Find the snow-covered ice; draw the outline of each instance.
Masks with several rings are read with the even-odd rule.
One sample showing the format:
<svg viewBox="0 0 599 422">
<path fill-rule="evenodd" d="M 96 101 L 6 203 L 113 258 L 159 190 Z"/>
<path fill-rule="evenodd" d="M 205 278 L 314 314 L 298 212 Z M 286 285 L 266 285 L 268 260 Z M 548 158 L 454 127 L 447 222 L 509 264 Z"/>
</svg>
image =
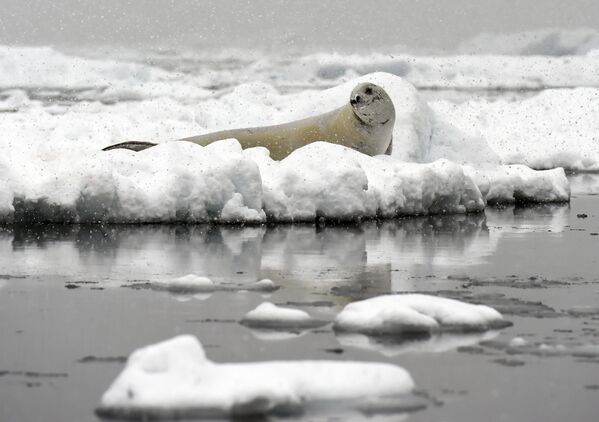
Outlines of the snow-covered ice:
<svg viewBox="0 0 599 422">
<path fill-rule="evenodd" d="M 260 288 L 266 291 L 271 290 L 277 290 L 277 285 L 270 279 L 265 279 L 267 278 L 257 281 L 254 285 L 255 287 Z"/>
<path fill-rule="evenodd" d="M 562 168 L 593 171 L 599 168 L 599 143 L 597 139 L 597 88 L 547 90 L 531 98 L 518 101 L 471 101 L 460 104 L 445 101 L 425 102 L 411 83 L 415 78 L 402 79 L 393 65 L 385 66 L 384 59 L 396 64 L 398 57 L 313 56 L 313 62 L 322 69 L 329 61 L 345 63 L 345 76 L 326 79 L 326 72 L 316 79 L 338 85 L 326 90 L 304 89 L 286 93 L 264 74 L 265 63 L 243 69 L 252 82 L 223 69 L 212 72 L 183 73 L 136 62 L 71 56 L 49 48 L 3 47 L 0 51 L 0 138 L 0 221 L 113 222 L 226 222 L 311 221 L 319 218 L 354 219 L 402 215 L 477 212 L 492 203 L 569 201 L 570 190 Z M 242 151 L 235 140 L 225 140 L 204 148 L 189 144 L 167 142 L 137 154 L 122 150 L 101 153 L 100 148 L 127 139 L 161 141 L 222 129 L 282 123 L 329 111 L 346 103 L 352 87 L 365 80 L 384 87 L 393 99 L 397 113 L 392 157 L 369 157 L 336 145 L 317 143 L 298 150 L 280 162 L 272 161 L 263 148 Z M 453 59 L 465 67 L 485 64 L 505 72 L 497 58 Z M 588 67 L 595 58 L 580 55 L 562 66 L 579 66 L 563 73 L 572 76 L 576 69 Z M 214 85 L 213 77 L 235 81 L 231 87 L 212 94 L 204 87 Z M 413 68 L 426 73 L 437 66 L 415 64 Z M 539 58 L 503 58 L 512 63 Z M 552 171 L 539 173 L 520 164 Z M 585 75 L 579 73 L 575 83 L 583 84 Z M 367 73 L 381 68 L 395 73 Z M 297 82 L 295 73 L 281 73 Z M 38 70 L 43 58 L 45 73 Z"/>
<path fill-rule="evenodd" d="M 151 285 L 158 288 L 175 291 L 213 291 L 216 287 L 214 281 L 207 277 L 200 276 L 193 274 L 188 274 L 188 275 L 180 277 L 168 279 L 158 280 L 151 282 Z"/>
<path fill-rule="evenodd" d="M 450 122 L 457 132 L 471 139 L 485 140 L 486 154 L 479 154 L 483 147 L 477 147 L 475 153 L 492 161 L 492 151 L 502 163 L 527 165 L 536 169 L 549 169 L 560 167 L 580 171 L 599 171 L 599 88 L 576 88 L 574 89 L 546 90 L 533 97 L 519 101 L 510 101 L 502 99 L 495 101 L 473 100 L 458 104 L 447 101 L 436 101 L 429 104 L 435 114 Z M 443 142 L 433 140 L 434 150 L 432 156 L 440 156 L 460 162 L 460 150 L 456 148 L 439 149 Z"/>
<path fill-rule="evenodd" d="M 127 285 L 132 288 L 147 287 L 160 290 L 166 290 L 178 294 L 184 294 L 180 297 L 184 300 L 189 300 L 187 294 L 194 293 L 207 293 L 215 291 L 251 291 L 269 293 L 280 288 L 272 280 L 266 279 L 251 283 L 241 283 L 237 284 L 228 282 L 218 283 L 207 277 L 194 274 L 189 274 L 181 277 L 156 279 L 149 282 L 134 282 Z M 202 294 L 193 297 L 202 297 Z"/>
<path fill-rule="evenodd" d="M 493 308 L 483 305 L 475 305 L 451 299 L 421 294 L 400 294 L 380 296 L 348 304 L 337 316 L 334 322 L 335 330 L 373 334 L 415 334 L 420 333 L 482 331 L 511 325 L 502 315 Z"/>
<path fill-rule="evenodd" d="M 268 302 L 264 302 L 254 309 L 245 315 L 244 320 L 249 321 L 262 322 L 275 320 L 285 322 L 292 322 L 296 323 L 301 322 L 305 322 L 311 320 L 310 315 L 306 312 L 298 309 L 281 307 Z"/>
<path fill-rule="evenodd" d="M 521 347 L 527 344 L 526 340 L 521 337 L 514 337 L 508 342 L 509 347 Z"/>
<path fill-rule="evenodd" d="M 326 324 L 326 322 L 314 319 L 308 313 L 303 310 L 278 306 L 269 302 L 264 302 L 246 314 L 240 322 L 245 325 L 264 328 L 307 328 L 320 326 Z"/>
<path fill-rule="evenodd" d="M 105 417 L 171 417 L 222 417 L 238 415 L 301 412 L 313 405 L 331 404 L 351 407 L 378 397 L 401 396 L 411 393 L 414 383 L 409 373 L 399 366 L 383 363 L 368 363 L 345 361 L 274 361 L 268 362 L 217 364 L 207 358 L 199 341 L 194 336 L 182 335 L 166 341 L 139 349 L 132 353 L 127 362 L 126 366 L 102 397 L 96 413 Z"/>
</svg>

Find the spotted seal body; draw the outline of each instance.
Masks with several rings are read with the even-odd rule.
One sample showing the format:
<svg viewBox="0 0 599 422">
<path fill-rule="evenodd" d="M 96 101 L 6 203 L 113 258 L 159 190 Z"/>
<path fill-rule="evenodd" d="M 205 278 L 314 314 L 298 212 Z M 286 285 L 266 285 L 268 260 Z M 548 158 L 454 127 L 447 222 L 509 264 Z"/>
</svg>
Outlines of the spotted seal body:
<svg viewBox="0 0 599 422">
<path fill-rule="evenodd" d="M 220 140 L 233 138 L 237 139 L 243 148 L 264 147 L 270 151 L 270 156 L 275 160 L 281 160 L 295 150 L 312 142 L 321 141 L 342 145 L 372 156 L 391 152 L 393 127 L 395 120 L 395 109 L 389 96 L 382 88 L 371 83 L 361 83 L 352 90 L 349 103 L 338 109 L 316 116 L 283 124 L 262 127 L 226 130 L 177 140 L 190 142 L 205 146 Z M 122 148 L 140 151 L 156 144 L 147 142 L 126 142 L 108 147 L 103 150 Z"/>
</svg>

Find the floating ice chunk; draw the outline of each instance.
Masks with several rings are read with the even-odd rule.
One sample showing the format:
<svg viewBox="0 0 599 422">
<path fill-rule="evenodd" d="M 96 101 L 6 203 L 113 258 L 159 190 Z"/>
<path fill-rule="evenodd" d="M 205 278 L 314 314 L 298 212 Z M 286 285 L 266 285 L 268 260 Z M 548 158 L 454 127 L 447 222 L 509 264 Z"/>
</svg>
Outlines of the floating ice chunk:
<svg viewBox="0 0 599 422">
<path fill-rule="evenodd" d="M 522 165 L 503 165 L 505 166 L 478 167 L 464 166 L 464 171 L 466 175 L 470 176 L 485 194 L 486 200 L 488 204 L 512 203 L 516 202 L 523 203 L 535 203 L 566 202 L 570 201 L 570 186 L 564 170 L 560 168 L 550 170 L 538 171 Z"/>
<path fill-rule="evenodd" d="M 457 300 L 419 294 L 402 294 L 381 296 L 348 304 L 337 316 L 334 323 L 334 328 L 341 331 L 359 332 L 369 334 L 408 334 L 427 333 L 443 331 L 483 331 L 495 328 L 501 328 L 512 324 L 503 319 L 502 315 L 494 309 L 487 306 L 469 304 Z"/>
<path fill-rule="evenodd" d="M 264 279 L 257 281 L 254 285 L 255 287 L 260 288 L 266 290 L 275 290 L 277 287 L 275 283 L 272 280 L 268 279 Z"/>
<path fill-rule="evenodd" d="M 209 278 L 192 274 L 188 274 L 188 275 L 172 279 L 158 280 L 150 283 L 152 286 L 173 291 L 212 291 L 217 288 L 216 284 Z"/>
<path fill-rule="evenodd" d="M 242 324 L 254 327 L 267 328 L 307 328 L 319 326 L 326 324 L 326 322 L 313 319 L 307 312 L 297 309 L 281 307 L 265 301 L 253 310 L 247 313 L 241 321 Z"/>
<path fill-rule="evenodd" d="M 278 320 L 276 321 L 299 322 L 309 321 L 311 319 L 310 315 L 306 312 L 298 309 L 288 308 L 277 306 L 269 302 L 264 302 L 256 308 L 245 315 L 244 320 L 260 322 Z"/>
<path fill-rule="evenodd" d="M 198 109 L 192 109 L 173 98 L 162 97 L 131 104 L 114 104 L 111 108 L 98 102 L 81 103 L 59 113 L 37 103 L 17 113 L 1 113 L 0 126 L 2 130 L 0 166 L 0 221 L 45 222 L 220 222 L 313 221 L 321 217 L 341 220 L 421 214 L 474 212 L 483 210 L 485 202 L 531 201 L 535 202 L 568 201 L 567 180 L 560 169 L 549 173 L 538 173 L 524 167 L 496 167 L 505 158 L 503 142 L 495 140 L 499 135 L 483 125 L 471 134 L 460 113 L 436 103 L 433 112 L 419 97 L 414 87 L 400 77 L 384 73 L 373 73 L 321 92 L 305 91 L 298 94 L 283 95 L 265 83 L 242 85 L 224 97 L 202 102 Z M 125 139 L 168 139 L 191 134 L 200 125 L 202 131 L 246 125 L 255 126 L 284 122 L 328 111 L 346 103 L 350 91 L 357 83 L 368 80 L 383 86 L 397 104 L 393 156 L 370 157 L 341 146 L 319 142 L 299 149 L 280 162 L 271 160 L 264 148 L 242 150 L 237 140 L 224 140 L 204 147 L 184 142 L 167 142 L 139 153 L 121 150 L 102 152 L 98 148 Z M 593 168 L 595 142 L 589 139 L 582 151 L 584 168 Z M 599 104 L 592 96 L 594 91 L 575 91 L 592 104 Z M 59 68 L 68 67 L 68 57 L 58 54 Z M 249 112 L 234 113 L 241 98 Z M 531 143 L 543 151 L 548 150 L 540 138 Z M 18 60 L 14 52 L 0 48 L 0 53 Z M 463 162 L 476 166 L 476 174 L 468 168 L 462 168 Z M 543 101 L 525 107 L 542 110 Z M 562 118 L 561 128 L 566 132 L 568 119 Z M 522 143 L 520 139 L 509 137 L 509 144 Z M 586 136 L 594 132 L 581 124 Z M 485 106 L 484 112 L 492 113 L 491 106 Z M 534 147 L 526 146 L 520 149 L 525 152 Z M 48 50 L 42 50 L 40 54 L 54 54 Z"/>
<path fill-rule="evenodd" d="M 511 339 L 508 344 L 509 347 L 515 347 L 513 348 L 525 346 L 527 343 L 527 342 L 524 338 L 520 337 L 515 337 Z"/>
<path fill-rule="evenodd" d="M 207 358 L 201 345 L 195 337 L 185 335 L 139 349 L 130 356 L 124 369 L 102 397 L 97 412 L 101 417 L 132 418 L 160 417 L 164 418 L 207 417 L 221 417 L 240 415 L 299 412 L 313 405 L 330 405 L 355 406 L 364 401 L 382 396 L 402 396 L 411 392 L 414 384 L 410 374 L 402 368 L 392 364 L 328 361 L 284 361 L 249 363 L 217 364 Z"/>
<path fill-rule="evenodd" d="M 190 300 L 189 293 L 207 293 L 217 291 L 224 291 L 245 292 L 249 291 L 270 293 L 280 288 L 269 280 L 260 281 L 255 283 L 218 283 L 207 277 L 199 276 L 194 274 L 190 274 L 185 276 L 175 278 L 154 280 L 150 282 L 137 282 L 131 283 L 125 286 L 136 289 L 145 288 L 153 288 L 159 290 L 166 290 L 182 295 L 179 297 L 183 300 Z M 204 298 L 209 297 L 202 295 L 195 295 L 194 298 Z"/>
</svg>

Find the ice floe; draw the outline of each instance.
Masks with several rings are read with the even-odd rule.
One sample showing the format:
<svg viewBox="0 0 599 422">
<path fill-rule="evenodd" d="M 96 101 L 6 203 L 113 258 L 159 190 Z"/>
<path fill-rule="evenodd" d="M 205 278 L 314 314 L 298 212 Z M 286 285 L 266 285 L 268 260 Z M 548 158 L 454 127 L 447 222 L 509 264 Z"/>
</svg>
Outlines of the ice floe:
<svg viewBox="0 0 599 422">
<path fill-rule="evenodd" d="M 155 281 L 151 283 L 155 287 L 178 291 L 213 291 L 216 287 L 215 283 L 209 278 L 200 276 L 193 274 L 189 274 L 185 276 L 175 278 Z"/>
<path fill-rule="evenodd" d="M 292 308 L 288 308 L 275 305 L 269 302 L 265 302 L 246 314 L 240 322 L 244 325 L 261 328 L 269 328 L 296 329 L 316 327 L 326 324 L 326 322 L 314 319 L 306 312 L 302 310 Z"/>
<path fill-rule="evenodd" d="M 470 304 L 452 299 L 420 294 L 400 294 L 380 296 L 348 304 L 336 317 L 334 324 L 335 330 L 371 334 L 378 334 L 382 335 L 431 333 L 444 331 L 449 332 L 483 331 L 496 328 L 500 328 L 511 325 L 499 312 L 488 306 Z"/>
<path fill-rule="evenodd" d="M 461 114 L 442 102 L 427 104 L 409 82 L 397 76 L 378 72 L 353 79 L 324 91 L 305 90 L 284 95 L 271 85 L 258 82 L 237 85 L 233 90 L 208 99 L 191 89 L 186 100 L 151 87 L 135 101 L 102 102 L 99 94 L 70 105 L 34 99 L 29 91 L 37 86 L 30 75 L 6 83 L 0 107 L 17 111 L 0 113 L 0 147 L 4 153 L 0 160 L 0 219 L 4 222 L 218 222 L 313 221 L 320 218 L 350 220 L 378 217 L 483 211 L 486 203 L 569 201 L 570 190 L 562 169 L 538 173 L 526 167 L 501 165 L 514 162 L 545 168 L 557 165 L 593 170 L 595 139 L 589 139 L 590 129 L 574 140 L 567 130 L 567 112 L 560 119 L 542 117 L 543 104 L 554 104 L 555 113 L 562 109 L 559 96 L 550 102 L 533 99 L 519 103 L 522 110 L 511 114 L 510 126 L 530 108 L 546 123 L 555 121 L 564 128 L 565 147 L 555 150 L 562 161 L 538 162 L 535 151 L 543 148 L 544 137 L 535 133 L 534 119 L 523 118 L 523 133 L 501 135 L 501 114 L 486 103 L 474 109 L 484 111 L 480 130 L 471 130 L 472 113 Z M 352 88 L 361 81 L 374 82 L 387 90 L 397 107 L 393 157 L 369 157 L 336 145 L 317 143 L 301 148 L 280 162 L 269 159 L 266 149 L 256 148 L 243 151 L 235 140 L 220 141 L 205 148 L 190 144 L 168 142 L 139 153 L 121 150 L 101 152 L 101 147 L 126 139 L 167 140 L 224 128 L 276 124 L 324 112 L 345 104 Z M 164 70 L 135 64 L 120 70 L 118 63 L 93 62 L 42 49 L 38 53 L 60 70 L 74 60 L 73 72 L 87 74 L 72 78 L 72 89 L 115 79 L 126 86 L 149 81 L 197 86 L 201 83 L 190 76 L 170 81 Z M 593 110 L 592 91 L 574 91 L 565 109 L 572 109 L 577 99 L 588 96 L 581 118 Z M 1 52 L 7 58 L 0 73 L 10 75 L 9 69 L 19 68 L 18 53 L 6 48 Z M 570 153 L 582 137 L 585 143 L 581 153 Z M 511 147 L 529 137 L 531 147 Z M 55 80 L 39 80 L 43 86 L 53 87 Z M 30 88 L 19 89 L 17 82 Z M 34 61 L 35 51 L 27 56 Z"/>
<path fill-rule="evenodd" d="M 353 407 L 378 397 L 400 397 L 413 391 L 414 383 L 409 373 L 399 366 L 382 363 L 368 363 L 345 361 L 278 361 L 251 363 L 215 363 L 207 358 L 199 341 L 193 336 L 184 335 L 136 350 L 128 359 L 126 366 L 102 397 L 97 412 L 101 417 L 130 418 L 160 417 L 164 418 L 211 417 L 301 412 L 314 405 L 331 405 Z"/>
<path fill-rule="evenodd" d="M 266 279 L 251 283 L 234 283 L 228 282 L 218 283 L 207 277 L 201 276 L 194 274 L 187 274 L 189 275 L 173 278 L 156 279 L 148 282 L 144 281 L 134 281 L 124 286 L 136 289 L 147 288 L 162 290 L 166 290 L 177 294 L 181 294 L 183 299 L 189 299 L 184 295 L 188 294 L 205 293 L 216 291 L 251 291 L 269 293 L 280 288 L 271 280 Z"/>
</svg>

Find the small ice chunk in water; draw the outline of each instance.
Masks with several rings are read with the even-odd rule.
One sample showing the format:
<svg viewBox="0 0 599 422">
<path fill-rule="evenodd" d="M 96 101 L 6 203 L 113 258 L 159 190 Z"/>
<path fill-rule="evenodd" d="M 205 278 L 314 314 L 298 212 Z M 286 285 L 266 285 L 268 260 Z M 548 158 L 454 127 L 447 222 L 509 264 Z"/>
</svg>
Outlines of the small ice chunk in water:
<svg viewBox="0 0 599 422">
<path fill-rule="evenodd" d="M 499 312 L 489 306 L 468 304 L 457 300 L 421 294 L 400 294 L 380 296 L 348 304 L 336 317 L 334 325 L 335 329 L 342 331 L 359 332 L 369 334 L 413 334 L 446 331 L 482 331 L 499 328 L 511 325 Z"/>
<path fill-rule="evenodd" d="M 261 288 L 265 290 L 273 290 L 277 287 L 275 283 L 272 280 L 268 279 L 263 279 L 255 283 L 255 286 Z"/>
<path fill-rule="evenodd" d="M 285 321 L 291 321 L 295 322 L 300 321 L 307 321 L 311 319 L 310 315 L 304 311 L 297 309 L 288 308 L 277 306 L 269 302 L 264 302 L 253 310 L 247 313 L 244 319 L 258 321 L 270 321 L 274 320 Z"/>
<path fill-rule="evenodd" d="M 527 342 L 524 338 L 520 337 L 515 337 L 511 339 L 508 345 L 510 347 L 521 347 L 526 345 L 528 343 Z"/>
<path fill-rule="evenodd" d="M 307 312 L 297 309 L 281 307 L 265 301 L 253 310 L 247 313 L 241 321 L 242 324 L 254 327 L 271 328 L 307 328 L 319 326 L 326 324 L 326 322 L 313 319 Z"/>
<path fill-rule="evenodd" d="M 153 286 L 173 291 L 213 291 L 217 285 L 209 278 L 192 274 L 188 274 L 188 275 L 176 278 L 150 282 Z"/>
<path fill-rule="evenodd" d="M 380 397 L 402 397 L 413 390 L 414 384 L 409 372 L 394 364 L 344 361 L 275 361 L 248 363 L 219 364 L 208 360 L 198 339 L 189 335 L 182 335 L 160 343 L 144 347 L 131 354 L 124 369 L 102 397 L 96 413 L 102 417 L 127 418 L 146 418 L 225 417 L 235 415 L 247 415 L 300 412 L 312 405 L 331 405 L 345 407 L 355 407 L 366 401 L 372 401 Z"/>
</svg>

